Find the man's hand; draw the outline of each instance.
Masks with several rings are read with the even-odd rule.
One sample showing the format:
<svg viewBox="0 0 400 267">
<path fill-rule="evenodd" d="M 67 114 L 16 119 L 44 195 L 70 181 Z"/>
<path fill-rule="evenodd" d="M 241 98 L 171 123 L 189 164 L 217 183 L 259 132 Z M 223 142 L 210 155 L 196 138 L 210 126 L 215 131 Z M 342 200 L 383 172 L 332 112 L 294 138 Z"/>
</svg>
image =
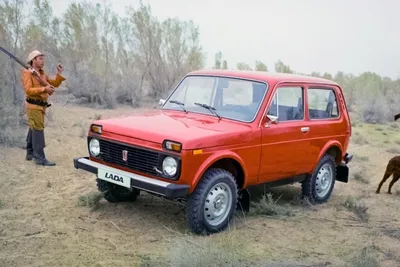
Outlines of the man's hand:
<svg viewBox="0 0 400 267">
<path fill-rule="evenodd" d="M 45 92 L 49 94 L 50 95 L 52 95 L 54 92 L 54 87 L 51 85 L 49 85 L 45 87 Z"/>
<path fill-rule="evenodd" d="M 60 64 L 58 64 L 57 67 L 57 73 L 61 75 L 63 71 L 63 66 Z"/>
</svg>

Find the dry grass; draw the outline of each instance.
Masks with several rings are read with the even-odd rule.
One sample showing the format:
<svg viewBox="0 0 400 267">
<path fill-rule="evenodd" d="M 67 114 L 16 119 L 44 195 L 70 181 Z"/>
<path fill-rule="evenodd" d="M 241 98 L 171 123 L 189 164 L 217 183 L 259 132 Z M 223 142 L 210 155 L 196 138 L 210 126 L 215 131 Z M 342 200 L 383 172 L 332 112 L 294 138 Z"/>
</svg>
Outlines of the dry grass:
<svg viewBox="0 0 400 267">
<path fill-rule="evenodd" d="M 387 152 L 393 154 L 400 154 L 400 149 L 396 147 L 392 147 L 392 148 L 387 149 Z"/>
<path fill-rule="evenodd" d="M 175 238 L 171 245 L 172 248 L 169 253 L 168 260 L 168 266 L 175 267 L 184 267 L 188 266 L 199 267 L 207 266 L 214 267 L 224 266 L 253 267 L 261 267 L 265 266 L 276 267 L 290 267 L 301 266 L 306 267 L 331 266 L 326 262 L 322 262 L 315 264 L 310 264 L 304 263 L 300 265 L 292 260 L 287 259 L 280 262 L 276 262 L 269 260 L 257 260 L 252 258 L 251 254 L 246 253 L 247 251 L 243 248 L 243 244 L 238 240 L 236 235 L 232 231 L 218 237 L 206 237 L 201 240 L 196 240 L 188 235 L 183 235 Z"/>
<path fill-rule="evenodd" d="M 24 144 L 27 132 L 23 124 L 28 123 L 20 116 L 21 112 L 21 109 L 7 104 L 0 100 L 0 145 L 3 145 L 11 147 L 20 147 Z"/>
<path fill-rule="evenodd" d="M 378 267 L 380 266 L 378 261 L 377 258 L 376 252 L 373 248 L 369 247 L 364 247 L 363 249 L 352 258 L 348 264 L 349 267 Z"/>
<path fill-rule="evenodd" d="M 202 258 L 208 263 L 223 266 L 358 266 L 367 266 L 376 259 L 380 266 L 399 266 L 398 258 L 389 255 L 400 255 L 400 241 L 397 237 L 395 230 L 400 228 L 400 215 L 398 211 L 398 195 L 374 194 L 388 160 L 393 155 L 387 152 L 392 145 L 383 140 L 400 140 L 400 133 L 390 125 L 379 126 L 384 131 L 376 131 L 376 126 L 358 123 L 354 129 L 362 139 L 369 140 L 367 144 L 352 140 L 349 151 L 357 155 L 350 165 L 351 180 L 347 185 L 337 182 L 331 199 L 327 204 L 313 206 L 299 200 L 301 190 L 299 184 L 268 189 L 260 200 L 252 193 L 253 209 L 250 214 L 238 213 L 227 231 L 211 236 L 197 236 L 188 232 L 185 221 L 185 214 L 181 206 L 146 194 L 141 195 L 136 202 L 113 204 L 99 199 L 94 175 L 73 168 L 73 158 L 87 155 L 85 135 L 91 121 L 99 117 L 105 118 L 138 112 L 129 107 L 110 110 L 98 110 L 54 103 L 52 117 L 46 130 L 47 143 L 46 152 L 49 159 L 57 162 L 57 166 L 52 168 L 40 167 L 24 160 L 25 152 L 18 148 L 3 147 L 0 151 L 0 182 L 1 186 L 0 233 L 0 266 L 195 266 Z M 371 244 L 373 240 L 386 252 L 368 250 L 360 253 L 367 244 Z M 369 183 L 357 178 L 357 168 L 367 174 Z M 400 189 L 397 183 L 392 190 Z"/>
<path fill-rule="evenodd" d="M 399 241 L 400 241 L 400 232 L 398 228 L 390 227 L 384 227 L 382 231 L 384 234 L 390 237 Z"/>
<path fill-rule="evenodd" d="M 95 191 L 84 195 L 80 196 L 78 200 L 77 205 L 80 207 L 89 207 L 92 211 L 97 209 L 98 208 L 103 197 L 103 194 L 99 192 Z"/>
<path fill-rule="evenodd" d="M 364 168 L 361 168 L 357 166 L 356 166 L 351 170 L 352 176 L 351 178 L 355 180 L 365 184 L 369 184 L 370 182 L 370 180 L 368 174 L 365 170 Z M 359 162 L 362 161 L 364 160 L 359 160 Z"/>
<path fill-rule="evenodd" d="M 351 137 L 351 141 L 356 144 L 368 144 L 369 142 L 367 138 L 361 133 L 359 131 L 355 131 L 353 136 Z"/>
<path fill-rule="evenodd" d="M 369 217 L 369 214 L 367 213 L 368 209 L 368 207 L 365 202 L 364 202 L 358 198 L 356 198 L 352 196 L 347 196 L 345 200 L 341 203 L 346 209 L 355 213 L 358 217 L 359 218 L 364 221 L 367 221 Z"/>
<path fill-rule="evenodd" d="M 396 139 L 395 141 L 394 139 L 394 143 L 397 145 L 400 145 L 400 139 Z"/>
<path fill-rule="evenodd" d="M 189 266 L 211 266 L 215 267 L 222 266 L 250 266 L 247 264 L 241 262 L 242 250 L 239 242 L 237 242 L 233 237 L 228 235 L 224 238 L 218 238 L 207 237 L 200 241 L 193 241 L 190 237 L 184 236 L 179 237 L 174 240 L 171 245 L 172 249 L 169 254 L 170 266 L 182 267 Z"/>
<path fill-rule="evenodd" d="M 273 198 L 271 193 L 266 194 L 268 195 L 262 195 L 261 199 L 259 201 L 255 202 L 252 203 L 251 212 L 251 214 L 255 215 L 276 216 L 294 216 L 296 213 L 294 208 L 289 204 L 288 203 L 284 205 L 277 204 L 277 203 L 279 199 L 275 200 Z"/>
</svg>

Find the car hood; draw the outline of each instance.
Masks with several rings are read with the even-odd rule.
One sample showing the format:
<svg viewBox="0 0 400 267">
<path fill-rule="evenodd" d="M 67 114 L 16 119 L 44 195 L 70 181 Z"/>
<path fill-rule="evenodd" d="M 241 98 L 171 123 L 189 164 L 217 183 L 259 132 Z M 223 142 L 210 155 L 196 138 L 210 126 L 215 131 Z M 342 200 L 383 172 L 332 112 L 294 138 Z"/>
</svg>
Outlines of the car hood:
<svg viewBox="0 0 400 267">
<path fill-rule="evenodd" d="M 189 149 L 204 148 L 214 146 L 231 145 L 240 143 L 244 143 L 251 140 L 252 131 L 250 125 L 246 125 L 222 118 L 220 121 L 217 117 L 208 116 L 200 114 L 171 111 L 156 110 L 152 112 L 108 119 L 99 120 L 93 123 L 102 125 L 102 129 L 104 133 L 111 133 L 148 141 L 161 144 L 166 139 L 182 143 L 182 149 Z"/>
</svg>

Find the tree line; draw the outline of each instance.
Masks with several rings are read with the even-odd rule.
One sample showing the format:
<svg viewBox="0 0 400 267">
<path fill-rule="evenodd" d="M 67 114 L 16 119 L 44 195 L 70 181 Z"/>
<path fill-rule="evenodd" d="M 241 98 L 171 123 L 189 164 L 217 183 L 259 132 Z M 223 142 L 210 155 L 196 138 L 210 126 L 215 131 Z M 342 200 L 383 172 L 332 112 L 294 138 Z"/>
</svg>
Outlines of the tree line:
<svg viewBox="0 0 400 267">
<path fill-rule="evenodd" d="M 107 0 L 100 4 L 83 1 L 71 3 L 60 18 L 55 16 L 48 0 L 35 0 L 31 2 L 24 0 L 4 0 L 0 5 L 0 43 L 23 60 L 30 51 L 37 49 L 46 54 L 46 69 L 53 70 L 58 62 L 62 62 L 68 79 L 66 85 L 69 91 L 77 98 L 84 98 L 89 102 L 111 107 L 117 103 L 128 103 L 135 106 L 139 105 L 142 97 L 148 95 L 154 98 L 158 97 L 175 84 L 179 78 L 189 70 L 203 68 L 204 56 L 199 39 L 199 28 L 191 21 L 182 21 L 175 18 L 171 18 L 161 21 L 152 15 L 151 7 L 141 3 L 138 8 L 129 8 L 124 16 L 116 14 L 112 9 L 111 1 Z M 20 67 L 1 54 L 0 64 L 5 67 L 0 70 L 1 79 L 0 86 L 2 94 L 6 94 L 14 103 L 21 100 L 21 90 L 19 80 Z"/>
<path fill-rule="evenodd" d="M 137 7 L 129 7 L 124 15 L 113 12 L 111 0 L 106 0 L 99 4 L 94 4 L 85 0 L 72 2 L 61 16 L 55 16 L 48 0 L 3 0 L 0 4 L 0 41 L 1 45 L 20 58 L 24 60 L 29 52 L 35 49 L 40 50 L 46 54 L 46 70 L 54 73 L 58 61 L 63 63 L 67 79 L 65 85 L 69 93 L 86 103 L 91 103 L 111 108 L 120 103 L 137 107 L 146 99 L 156 100 L 170 91 L 187 72 L 204 67 L 205 55 L 200 40 L 200 29 L 193 22 L 170 18 L 161 20 L 154 16 L 150 6 L 142 3 Z M 400 99 L 400 79 L 395 80 L 367 71 L 359 75 L 339 71 L 335 74 L 314 72 L 307 75 L 327 78 L 338 82 L 343 88 L 350 110 L 364 121 L 371 123 L 384 123 L 392 119 L 394 114 L 400 112 L 396 99 Z M 24 94 L 20 80 L 21 67 L 2 53 L 0 60 L 0 109 L 2 116 L 1 125 L 12 125 L 18 109 L 23 106 Z M 254 61 L 254 67 L 242 61 L 232 68 L 224 58 L 221 51 L 215 55 L 214 69 L 238 69 L 266 71 L 270 70 L 267 65 L 260 61 Z M 272 71 L 290 73 L 298 73 L 279 60 Z"/>
</svg>

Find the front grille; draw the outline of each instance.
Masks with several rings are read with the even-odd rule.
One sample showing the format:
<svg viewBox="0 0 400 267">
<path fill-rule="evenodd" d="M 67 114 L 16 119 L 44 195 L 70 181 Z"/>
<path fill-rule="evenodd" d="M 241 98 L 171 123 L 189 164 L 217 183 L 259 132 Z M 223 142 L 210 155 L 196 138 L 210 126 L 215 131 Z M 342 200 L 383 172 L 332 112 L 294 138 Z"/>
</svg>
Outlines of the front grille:
<svg viewBox="0 0 400 267">
<path fill-rule="evenodd" d="M 99 139 L 102 160 L 109 163 L 129 168 L 132 170 L 141 172 L 153 175 L 157 175 L 157 172 L 153 168 L 159 166 L 159 154 L 158 152 L 136 147 L 130 146 Z M 128 160 L 123 162 L 123 156 L 122 151 L 127 149 L 128 153 Z"/>
</svg>

